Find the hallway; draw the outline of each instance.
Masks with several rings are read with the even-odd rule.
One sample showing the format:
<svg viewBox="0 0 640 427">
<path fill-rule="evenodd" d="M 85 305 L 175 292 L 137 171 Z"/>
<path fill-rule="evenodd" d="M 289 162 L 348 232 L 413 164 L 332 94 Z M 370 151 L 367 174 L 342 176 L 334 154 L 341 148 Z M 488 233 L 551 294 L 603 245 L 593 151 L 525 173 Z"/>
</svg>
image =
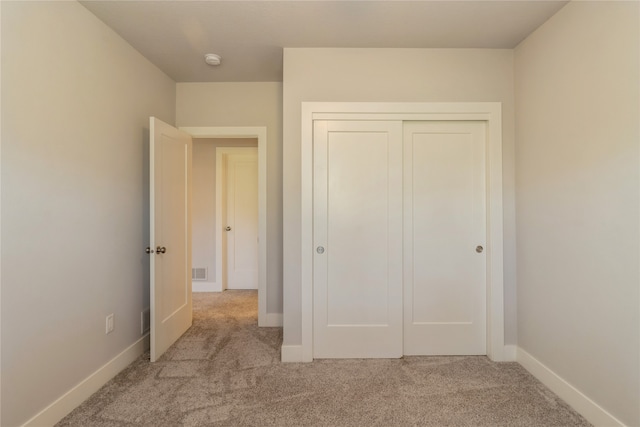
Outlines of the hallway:
<svg viewBox="0 0 640 427">
<path fill-rule="evenodd" d="M 402 359 L 355 360 L 321 360 L 306 364 L 281 364 L 280 360 L 281 328 L 257 328 L 257 291 L 226 291 L 222 293 L 197 293 L 193 294 L 194 324 L 155 364 L 148 363 L 148 353 L 141 357 L 60 422 L 57 426 L 309 426 L 313 425 L 332 426 L 589 426 L 587 422 L 516 363 L 493 363 L 485 357 L 406 357 Z"/>
</svg>

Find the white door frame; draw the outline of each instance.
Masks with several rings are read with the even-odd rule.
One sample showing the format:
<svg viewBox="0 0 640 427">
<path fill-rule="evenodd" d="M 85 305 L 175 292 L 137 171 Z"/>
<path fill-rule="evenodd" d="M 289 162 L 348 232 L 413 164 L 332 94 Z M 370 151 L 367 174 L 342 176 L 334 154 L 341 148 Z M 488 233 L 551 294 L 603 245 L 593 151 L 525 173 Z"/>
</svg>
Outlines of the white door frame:
<svg viewBox="0 0 640 427">
<path fill-rule="evenodd" d="M 267 205 L 267 127 L 178 127 L 182 130 L 192 135 L 193 139 L 202 138 L 256 138 L 258 142 L 258 235 L 259 239 L 258 276 L 258 322 L 259 326 L 273 327 L 282 326 L 282 320 L 280 316 L 269 316 L 267 312 L 267 253 L 267 223 L 266 219 Z M 216 276 L 220 270 L 217 263 Z"/>
<path fill-rule="evenodd" d="M 227 176 L 228 169 L 223 162 L 225 155 L 234 154 L 242 154 L 254 149 L 254 147 L 216 147 L 216 180 L 215 189 L 216 193 L 215 222 L 217 228 L 216 233 L 216 282 L 224 292 L 228 287 L 227 266 L 227 258 L 223 259 L 223 225 L 223 217 L 226 216 L 227 204 L 222 197 L 222 189 L 223 175 L 225 178 L 225 187 L 228 185 Z"/>
<path fill-rule="evenodd" d="M 302 337 L 300 351 L 295 352 L 300 361 L 309 362 L 313 360 L 313 120 L 396 120 L 409 121 L 413 120 L 430 121 L 483 121 L 487 123 L 487 261 L 487 356 L 494 361 L 505 361 L 504 334 L 503 242 L 502 150 L 502 118 L 501 103 L 496 102 L 429 103 L 323 102 L 302 102 L 301 171 L 301 302 Z M 293 361 L 291 352 L 287 351 L 287 361 Z"/>
</svg>

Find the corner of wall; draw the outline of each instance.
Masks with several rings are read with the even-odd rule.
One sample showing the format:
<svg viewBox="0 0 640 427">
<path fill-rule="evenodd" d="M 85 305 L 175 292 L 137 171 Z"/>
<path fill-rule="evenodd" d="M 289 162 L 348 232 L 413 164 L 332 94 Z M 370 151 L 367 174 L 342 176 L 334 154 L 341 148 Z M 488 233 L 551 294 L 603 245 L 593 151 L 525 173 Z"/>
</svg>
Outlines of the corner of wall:
<svg viewBox="0 0 640 427">
<path fill-rule="evenodd" d="M 625 427 L 623 423 L 567 381 L 555 372 L 520 347 L 516 348 L 516 361 L 537 379 L 550 389 L 591 423 L 596 426 L 618 426 Z"/>
</svg>

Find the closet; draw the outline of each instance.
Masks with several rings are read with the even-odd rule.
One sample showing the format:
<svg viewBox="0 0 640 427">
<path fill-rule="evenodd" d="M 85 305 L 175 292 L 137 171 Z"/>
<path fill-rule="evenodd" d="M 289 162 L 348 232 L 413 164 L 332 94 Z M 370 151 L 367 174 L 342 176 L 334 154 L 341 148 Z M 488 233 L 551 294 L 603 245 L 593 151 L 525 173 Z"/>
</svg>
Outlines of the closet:
<svg viewBox="0 0 640 427">
<path fill-rule="evenodd" d="M 313 358 L 392 358 L 407 355 L 452 355 L 487 354 L 487 172 L 487 122 L 458 120 L 313 120 L 313 260 Z"/>
</svg>

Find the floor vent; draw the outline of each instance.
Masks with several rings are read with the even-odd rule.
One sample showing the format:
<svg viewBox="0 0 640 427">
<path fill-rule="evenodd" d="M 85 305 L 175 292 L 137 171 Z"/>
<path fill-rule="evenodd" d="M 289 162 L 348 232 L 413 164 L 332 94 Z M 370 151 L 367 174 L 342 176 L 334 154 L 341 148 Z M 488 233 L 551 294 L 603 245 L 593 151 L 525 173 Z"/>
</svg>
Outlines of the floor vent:
<svg viewBox="0 0 640 427">
<path fill-rule="evenodd" d="M 207 269 L 205 268 L 192 268 L 192 280 L 199 280 L 206 281 L 207 279 Z"/>
</svg>

